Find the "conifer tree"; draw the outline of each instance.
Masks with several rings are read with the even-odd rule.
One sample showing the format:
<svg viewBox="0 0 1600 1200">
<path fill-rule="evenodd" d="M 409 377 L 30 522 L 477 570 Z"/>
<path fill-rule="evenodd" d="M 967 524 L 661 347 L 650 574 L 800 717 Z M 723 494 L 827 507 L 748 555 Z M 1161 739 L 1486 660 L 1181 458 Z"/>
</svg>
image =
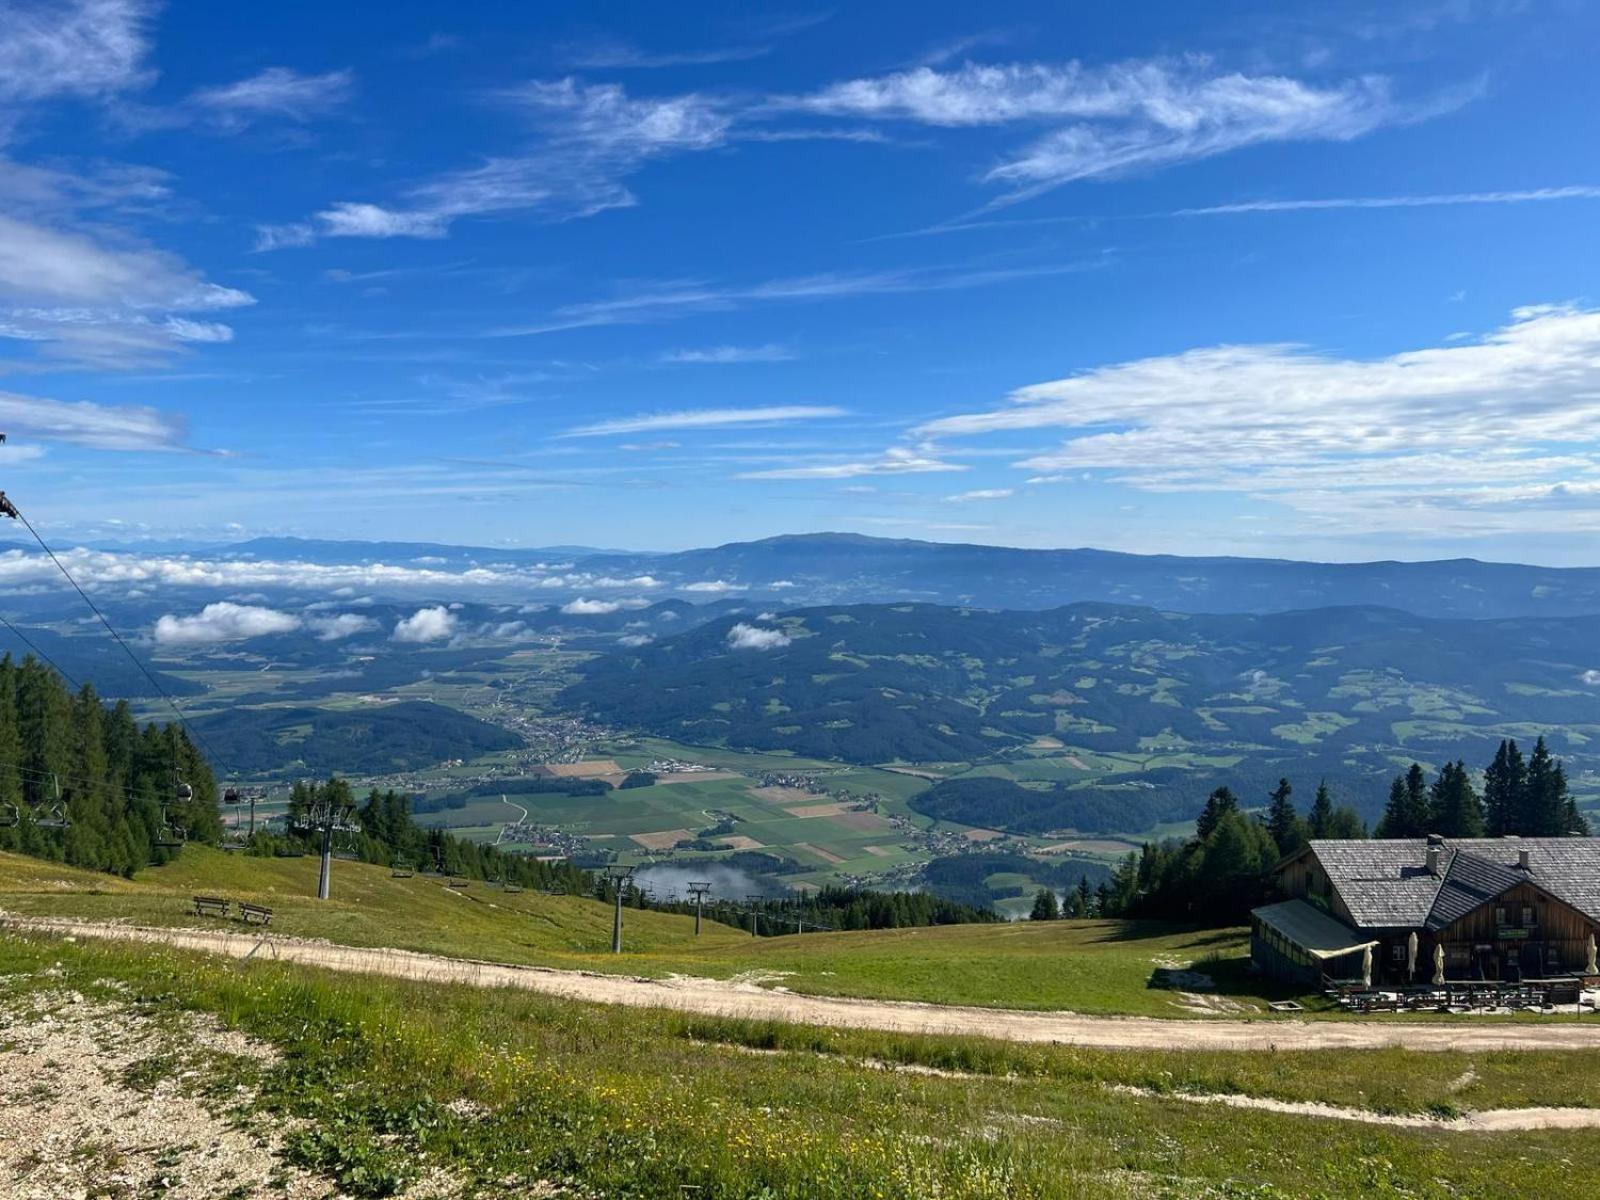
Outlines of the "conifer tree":
<svg viewBox="0 0 1600 1200">
<path fill-rule="evenodd" d="M 1324 839 L 1330 837 L 1333 818 L 1333 809 L 1330 792 L 1324 779 L 1319 783 L 1307 821 L 1308 837 L 1315 839 Z"/>
<path fill-rule="evenodd" d="M 1058 899 L 1054 891 L 1048 888 L 1040 888 L 1036 893 L 1030 915 L 1030 921 L 1043 921 L 1059 919 L 1061 914 Z"/>
<path fill-rule="evenodd" d="M 1525 768 L 1521 753 L 1514 740 L 1501 740 L 1492 763 L 1486 768 L 1484 778 L 1484 802 L 1487 833 L 1492 837 L 1506 836 L 1516 831 L 1525 780 Z"/>
<path fill-rule="evenodd" d="M 1203 841 L 1209 838 L 1223 816 L 1229 813 L 1236 813 L 1239 807 L 1237 798 L 1231 790 L 1225 785 L 1212 790 L 1197 821 L 1196 831 L 1198 837 Z"/>
<path fill-rule="evenodd" d="M 1459 760 L 1454 763 L 1445 762 L 1430 791 L 1430 823 L 1433 831 L 1452 838 L 1476 838 L 1484 835 L 1484 820 L 1481 802 L 1463 762 Z"/>
<path fill-rule="evenodd" d="M 1289 855 L 1303 846 L 1306 839 L 1306 829 L 1297 812 L 1292 800 L 1293 787 L 1287 779 L 1281 777 L 1277 787 L 1270 795 L 1270 802 L 1266 823 L 1267 830 L 1277 848 L 1280 857 Z"/>
<path fill-rule="evenodd" d="M 1405 775 L 1396 776 L 1392 783 L 1389 798 L 1376 835 L 1381 838 L 1415 838 L 1427 835 L 1430 813 L 1425 778 L 1420 765 L 1414 763 Z"/>
</svg>

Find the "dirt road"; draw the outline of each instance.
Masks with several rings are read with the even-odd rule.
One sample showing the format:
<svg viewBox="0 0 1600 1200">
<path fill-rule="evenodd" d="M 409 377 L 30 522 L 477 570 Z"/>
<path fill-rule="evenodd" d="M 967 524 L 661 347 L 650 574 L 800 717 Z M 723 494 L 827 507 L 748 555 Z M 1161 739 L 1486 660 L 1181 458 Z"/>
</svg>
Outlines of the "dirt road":
<svg viewBox="0 0 1600 1200">
<path fill-rule="evenodd" d="M 1053 1043 L 1112 1049 L 1158 1048 L 1280 1050 L 1401 1047 L 1422 1051 L 1456 1051 L 1600 1049 L 1600 1017 L 1510 1022 L 1419 1022 L 1196 1019 L 1082 1016 L 1070 1013 L 999 1010 L 901 1002 L 803 996 L 762 986 L 751 980 L 717 980 L 683 976 L 655 979 L 507 965 L 385 949 L 364 949 L 280 937 L 263 946 L 255 934 L 158 928 L 0 915 L 0 927 L 57 935 L 148 942 L 236 957 L 254 955 L 342 971 L 488 987 L 514 987 L 580 1001 L 668 1009 L 698 1014 L 905 1033 L 980 1036 L 1020 1042 Z"/>
</svg>

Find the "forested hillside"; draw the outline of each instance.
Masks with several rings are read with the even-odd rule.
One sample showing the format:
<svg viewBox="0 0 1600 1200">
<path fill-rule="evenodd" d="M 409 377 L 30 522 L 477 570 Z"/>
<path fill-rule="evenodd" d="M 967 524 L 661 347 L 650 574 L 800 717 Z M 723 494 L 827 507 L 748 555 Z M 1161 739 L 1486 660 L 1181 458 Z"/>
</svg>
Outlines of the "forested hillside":
<svg viewBox="0 0 1600 1200">
<path fill-rule="evenodd" d="M 386 773 L 434 765 L 449 758 L 469 758 L 522 745 L 521 739 L 500 727 L 440 705 L 423 701 L 409 701 L 353 710 L 314 709 L 301 707 L 236 709 L 194 720 L 195 727 L 231 768 L 246 772 L 270 772 L 288 769 L 318 775 Z"/>
<path fill-rule="evenodd" d="M 9 655 L 0 659 L 0 847 L 125 875 L 171 856 L 174 827 L 190 839 L 213 842 L 221 835 L 217 788 L 211 769 L 179 726 L 150 724 L 140 728 L 125 701 L 107 708 L 89 684 L 74 695 L 55 673 L 30 657 L 17 664 Z M 180 781 L 193 790 L 190 799 L 178 799 Z"/>
<path fill-rule="evenodd" d="M 1152 767 L 1116 796 L 1033 794 L 1029 808 L 1068 804 L 1064 811 L 1021 824 L 1084 825 L 1072 808 L 1100 807 L 1087 828 L 1141 828 L 1111 818 L 1111 810 L 1144 807 L 1156 821 L 1191 816 L 1209 789 L 1224 781 L 1262 794 L 1283 773 L 1340 780 L 1370 799 L 1362 815 L 1375 819 L 1395 761 L 1476 759 L 1499 738 L 1547 731 L 1553 751 L 1590 770 L 1600 714 L 1593 649 L 1600 644 L 1600 617 L 1437 622 L 1391 609 L 1349 608 L 1261 615 L 1189 615 L 1089 603 L 1034 614 L 903 604 L 800 609 L 761 619 L 719 620 L 668 641 L 616 653 L 586 665 L 566 699 L 605 719 L 689 741 L 773 750 L 865 763 L 983 761 L 1021 755 L 1041 739 L 1098 753 L 1165 754 L 1178 765 Z"/>
</svg>

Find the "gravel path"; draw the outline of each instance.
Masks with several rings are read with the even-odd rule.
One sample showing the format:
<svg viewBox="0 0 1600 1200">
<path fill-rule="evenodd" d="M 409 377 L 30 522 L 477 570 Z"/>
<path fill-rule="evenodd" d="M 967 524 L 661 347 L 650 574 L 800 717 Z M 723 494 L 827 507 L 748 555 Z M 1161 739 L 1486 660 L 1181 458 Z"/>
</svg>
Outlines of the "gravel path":
<svg viewBox="0 0 1600 1200">
<path fill-rule="evenodd" d="M 275 1131 L 231 1122 L 225 1111 L 249 1099 L 245 1094 L 205 1102 L 188 1094 L 200 1071 L 197 1062 L 205 1052 L 259 1056 L 269 1052 L 191 1013 L 165 1025 L 116 1005 L 90 1003 L 74 992 L 63 990 L 25 998 L 0 1016 L 0 1195 L 35 1200 L 80 1200 L 85 1196 L 132 1199 L 157 1194 L 180 1200 L 208 1200 L 223 1196 L 320 1200 L 335 1193 L 330 1183 L 284 1163 Z M 169 1057 L 152 1080 L 138 1088 L 128 1081 L 128 1068 Z"/>
<path fill-rule="evenodd" d="M 1526 1131 L 1544 1129 L 1600 1128 L 1600 1109 L 1572 1107 L 1535 1107 L 1485 1110 L 1447 1118 L 1417 1114 L 1393 1114 L 1307 1101 L 1290 1101 L 1234 1094 L 1191 1093 L 1179 1092 L 1163 1093 L 1126 1085 L 1113 1085 L 1112 1091 L 1149 1098 L 1164 1098 L 1188 1103 L 1241 1108 L 1394 1127 L 1485 1133 Z"/>
<path fill-rule="evenodd" d="M 719 980 L 682 976 L 654 979 L 499 964 L 386 949 L 351 948 L 322 942 L 277 938 L 259 949 L 255 934 L 158 928 L 0 915 L 0 925 L 24 931 L 157 943 L 235 957 L 251 954 L 337 970 L 427 981 L 518 988 L 581 1001 L 668 1009 L 707 1015 L 919 1034 L 950 1034 L 1116 1049 L 1154 1048 L 1279 1050 L 1404 1048 L 1422 1051 L 1565 1050 L 1600 1049 L 1600 1017 L 1497 1022 L 1450 1022 L 1181 1019 L 1082 1016 L 1063 1012 L 1031 1012 L 934 1005 L 921 1003 L 803 996 L 768 988 L 751 979 Z"/>
</svg>

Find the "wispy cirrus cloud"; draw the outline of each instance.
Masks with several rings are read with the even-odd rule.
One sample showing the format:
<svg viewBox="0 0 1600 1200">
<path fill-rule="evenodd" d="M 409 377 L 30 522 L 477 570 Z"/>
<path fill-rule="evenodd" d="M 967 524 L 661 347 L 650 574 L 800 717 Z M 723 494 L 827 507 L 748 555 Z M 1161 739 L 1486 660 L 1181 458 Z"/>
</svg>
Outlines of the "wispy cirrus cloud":
<svg viewBox="0 0 1600 1200">
<path fill-rule="evenodd" d="M 193 316 L 253 305 L 250 293 L 210 282 L 174 256 L 125 238 L 112 243 L 90 234 L 0 215 L 0 338 L 36 343 L 56 357 L 110 368 L 158 362 L 186 343 L 228 341 L 233 330 L 213 320 L 198 320 Z"/>
<path fill-rule="evenodd" d="M 721 365 L 751 363 L 768 363 L 790 361 L 798 356 L 786 346 L 770 344 L 751 346 L 723 345 L 703 348 L 683 349 L 665 352 L 660 357 L 661 363 L 677 365 Z"/>
<path fill-rule="evenodd" d="M 1506 325 L 1482 337 L 1365 360 L 1332 357 L 1295 345 L 1224 345 L 1108 366 L 1020 389 L 1003 408 L 942 418 L 920 425 L 919 435 L 944 438 L 1029 430 L 1067 430 L 1067 439 L 1015 463 L 1042 482 L 1058 478 L 1104 478 L 1153 492 L 1229 492 L 1272 499 L 1323 521 L 1341 513 L 1359 528 L 1390 531 L 1426 528 L 1467 536 L 1479 528 L 1538 530 L 1557 507 L 1570 527 L 1579 511 L 1589 513 L 1589 529 L 1600 522 L 1600 311 L 1569 304 L 1518 308 Z"/>
<path fill-rule="evenodd" d="M 148 0 L 11 0 L 0 23 L 0 101 L 25 103 L 60 97 L 101 97 L 141 85 L 150 79 L 143 63 L 149 48 L 148 28 L 158 5 Z M 5 110 L 0 108 L 0 131 L 5 127 Z"/>
<path fill-rule="evenodd" d="M 137 451 L 181 450 L 187 448 L 187 422 L 179 416 L 144 406 L 108 406 L 87 402 L 70 402 L 0 391 L 0 427 L 13 439 L 56 442 L 106 450 Z"/>
<path fill-rule="evenodd" d="M 610 40 L 598 40 L 569 48 L 565 61 L 570 67 L 582 70 L 649 69 L 714 65 L 724 63 L 749 61 L 772 53 L 771 44 L 755 43 L 691 50 L 667 51 L 648 51 L 628 43 Z"/>
<path fill-rule="evenodd" d="M 1015 489 L 1009 488 L 993 488 L 989 489 L 978 489 L 950 495 L 944 498 L 949 502 L 960 503 L 1006 499 L 1015 495 Z"/>
<path fill-rule="evenodd" d="M 1600 187 L 1586 184 L 1536 189 L 1365 197 L 1340 197 L 1316 199 L 1289 199 L 1245 201 L 1174 210 L 1172 216 L 1195 216 L 1350 209 L 1377 209 L 1477 205 L 1511 205 L 1560 201 L 1600 199 Z"/>
<path fill-rule="evenodd" d="M 567 430 L 563 437 L 591 437 L 673 430 L 710 429 L 758 425 L 774 425 L 848 415 L 846 410 L 835 406 L 788 405 L 729 409 L 703 409 L 640 415 L 603 421 Z"/>
<path fill-rule="evenodd" d="M 970 62 L 947 70 L 926 66 L 880 76 L 846 80 L 810 93 L 772 99 L 772 107 L 818 115 L 907 122 L 946 128 L 1022 125 L 1055 126 L 990 167 L 982 179 L 1011 188 L 1003 203 L 1078 180 L 1107 178 L 1207 158 L 1267 142 L 1353 140 L 1386 125 L 1421 119 L 1465 103 L 1469 91 L 1415 105 L 1396 102 L 1387 79 L 1370 75 L 1321 85 L 1286 76 L 1221 71 L 1202 57 L 1126 61 L 1102 66 L 1029 62 L 991 65 Z"/>
<path fill-rule="evenodd" d="M 263 117 L 303 122 L 322 116 L 344 104 L 353 93 L 354 75 L 348 68 L 319 74 L 304 74 L 276 65 L 233 83 L 199 89 L 189 97 L 188 105 L 229 127 L 238 127 Z"/>
<path fill-rule="evenodd" d="M 292 228 L 332 237 L 441 237 L 459 218 L 507 212 L 526 212 L 546 220 L 566 220 L 636 203 L 624 181 L 651 160 L 675 154 L 713 149 L 725 143 L 731 118 L 723 102 L 694 93 L 648 98 L 632 97 L 618 84 L 587 84 L 570 77 L 556 81 L 536 81 L 497 92 L 492 99 L 526 120 L 535 141 L 526 151 L 487 158 L 480 165 L 449 173 L 410 188 L 394 203 L 341 200 Z"/>
<path fill-rule="evenodd" d="M 607 299 L 569 304 L 554 310 L 542 321 L 490 330 L 487 337 L 533 336 L 572 329 L 671 320 L 702 312 L 725 312 L 758 305 L 817 302 L 859 296 L 969 289 L 1025 279 L 1086 272 L 1105 266 L 1111 260 L 1104 256 L 1090 260 L 1017 266 L 964 264 L 863 272 L 828 272 L 738 284 L 697 281 L 670 281 L 646 285 L 633 292 Z"/>
<path fill-rule="evenodd" d="M 967 466 L 943 459 L 932 446 L 892 447 L 876 458 L 828 462 L 767 469 L 741 473 L 736 478 L 748 480 L 805 480 L 854 478 L 864 476 L 954 472 L 968 470 Z"/>
</svg>

